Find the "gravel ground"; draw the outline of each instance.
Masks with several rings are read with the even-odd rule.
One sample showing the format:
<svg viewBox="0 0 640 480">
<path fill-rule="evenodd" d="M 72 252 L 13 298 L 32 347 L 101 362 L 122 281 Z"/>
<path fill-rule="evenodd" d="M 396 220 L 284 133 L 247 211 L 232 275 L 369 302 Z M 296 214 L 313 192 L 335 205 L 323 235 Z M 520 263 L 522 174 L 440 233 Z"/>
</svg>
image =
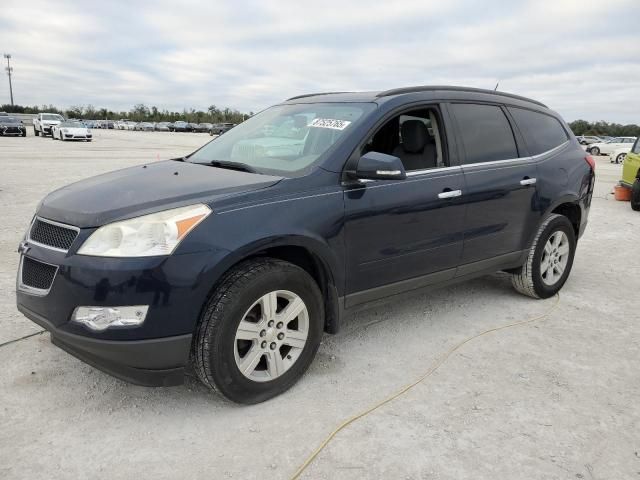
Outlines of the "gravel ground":
<svg viewBox="0 0 640 480">
<path fill-rule="evenodd" d="M 506 275 L 498 274 L 443 289 L 402 295 L 353 316 L 337 336 L 326 336 L 311 370 L 291 391 L 266 403 L 248 407 L 226 403 L 189 378 L 182 387 L 152 389 L 129 385 L 91 368 L 50 344 L 48 334 L 38 335 L 0 347 L 0 473 L 2 479 L 48 478 L 139 479 L 289 478 L 300 464 L 339 423 L 415 380 L 455 344 L 484 330 L 535 317 L 552 308 L 556 300 L 537 301 L 515 294 Z M 580 242 L 572 274 L 561 293 L 558 305 L 544 321 L 480 336 L 456 352 L 432 375 L 409 392 L 340 432 L 304 473 L 302 478 L 325 479 L 399 478 L 404 479 L 626 479 L 640 478 L 640 330 L 638 323 L 640 276 L 640 215 L 609 195 L 622 169 L 599 156 L 597 186 L 587 231 Z M 50 190 L 94 174 L 187 153 L 211 138 L 201 134 L 97 131 L 93 143 L 63 143 L 41 138 L 0 138 L 0 205 L 5 226 L 0 231 L 0 344 L 40 330 L 15 309 L 16 248 L 40 199 Z"/>
</svg>

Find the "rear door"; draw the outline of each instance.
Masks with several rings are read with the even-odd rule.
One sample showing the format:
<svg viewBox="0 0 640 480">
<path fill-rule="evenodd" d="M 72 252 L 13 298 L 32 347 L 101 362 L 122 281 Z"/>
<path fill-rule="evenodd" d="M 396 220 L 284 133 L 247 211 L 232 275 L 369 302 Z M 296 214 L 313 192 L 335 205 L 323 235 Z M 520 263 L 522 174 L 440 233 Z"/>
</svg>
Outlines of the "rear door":
<svg viewBox="0 0 640 480">
<path fill-rule="evenodd" d="M 519 256 L 518 252 L 523 249 L 532 225 L 536 223 L 536 165 L 517 144 L 516 137 L 505 108 L 496 104 L 470 103 L 450 103 L 449 109 L 455 121 L 457 145 L 461 155 L 466 188 L 464 198 L 467 205 L 462 260 L 457 274 L 461 276 L 492 267 L 491 262 L 499 264 Z"/>
</svg>

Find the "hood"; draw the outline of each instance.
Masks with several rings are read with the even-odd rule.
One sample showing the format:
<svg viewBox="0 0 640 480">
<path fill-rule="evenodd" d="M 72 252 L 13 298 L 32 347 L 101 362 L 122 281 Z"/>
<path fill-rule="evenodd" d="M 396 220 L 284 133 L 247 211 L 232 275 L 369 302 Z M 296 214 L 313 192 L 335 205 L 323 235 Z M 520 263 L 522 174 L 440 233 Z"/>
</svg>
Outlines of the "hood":
<svg viewBox="0 0 640 480">
<path fill-rule="evenodd" d="M 85 132 L 88 130 L 88 127 L 69 127 L 61 126 L 60 128 L 64 130 L 72 131 L 73 132 L 77 132 L 79 131 L 84 133 Z"/>
<path fill-rule="evenodd" d="M 210 204 L 216 199 L 232 195 L 268 187 L 279 182 L 282 178 L 213 167 L 185 162 L 168 160 L 144 166 L 138 166 L 112 172 L 83 180 L 54 191 L 43 199 L 38 210 L 38 216 L 83 228 L 100 226 L 104 224 L 153 212 L 200 202 Z"/>
</svg>

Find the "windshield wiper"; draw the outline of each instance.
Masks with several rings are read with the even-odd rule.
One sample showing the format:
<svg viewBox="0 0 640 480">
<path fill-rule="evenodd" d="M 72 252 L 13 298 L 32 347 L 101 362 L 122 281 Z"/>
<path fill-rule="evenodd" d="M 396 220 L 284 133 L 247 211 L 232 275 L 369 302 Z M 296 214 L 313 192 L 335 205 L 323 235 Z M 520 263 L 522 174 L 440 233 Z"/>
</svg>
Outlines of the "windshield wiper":
<svg viewBox="0 0 640 480">
<path fill-rule="evenodd" d="M 256 169 L 246 164 L 239 162 L 213 160 L 209 162 L 209 165 L 219 168 L 223 168 L 228 169 L 241 171 L 251 173 L 258 173 Z"/>
</svg>

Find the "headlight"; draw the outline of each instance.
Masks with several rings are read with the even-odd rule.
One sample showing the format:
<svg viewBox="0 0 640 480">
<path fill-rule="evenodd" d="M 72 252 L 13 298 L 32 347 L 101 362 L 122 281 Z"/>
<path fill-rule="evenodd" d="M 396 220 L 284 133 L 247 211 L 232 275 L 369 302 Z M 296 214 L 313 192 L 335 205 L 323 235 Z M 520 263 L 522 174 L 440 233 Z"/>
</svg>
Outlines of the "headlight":
<svg viewBox="0 0 640 480">
<path fill-rule="evenodd" d="M 101 227 L 92 234 L 79 249 L 78 254 L 83 255 L 114 257 L 140 257 L 168 255 L 172 253 L 183 238 L 211 213 L 211 209 L 203 203 L 189 206 L 173 209 L 109 224 Z"/>
</svg>

